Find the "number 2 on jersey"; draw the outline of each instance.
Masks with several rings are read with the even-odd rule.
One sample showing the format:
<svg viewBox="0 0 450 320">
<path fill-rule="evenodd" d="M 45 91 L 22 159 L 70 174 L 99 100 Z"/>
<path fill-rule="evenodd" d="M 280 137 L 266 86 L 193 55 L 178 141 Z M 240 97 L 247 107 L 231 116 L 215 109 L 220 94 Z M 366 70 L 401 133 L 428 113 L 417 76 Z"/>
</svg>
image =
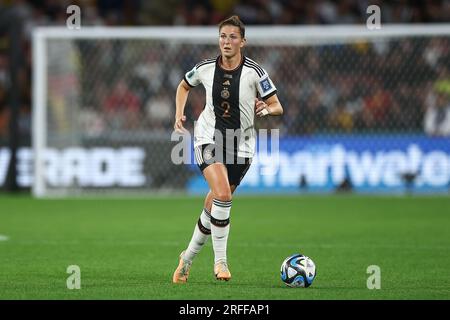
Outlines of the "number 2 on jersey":
<svg viewBox="0 0 450 320">
<path fill-rule="evenodd" d="M 224 113 L 223 113 L 222 117 L 226 118 L 227 117 L 231 117 L 231 116 L 230 112 L 229 114 L 230 106 L 229 102 L 225 101 L 224 100 L 221 104 L 221 107 L 225 109 Z"/>
</svg>

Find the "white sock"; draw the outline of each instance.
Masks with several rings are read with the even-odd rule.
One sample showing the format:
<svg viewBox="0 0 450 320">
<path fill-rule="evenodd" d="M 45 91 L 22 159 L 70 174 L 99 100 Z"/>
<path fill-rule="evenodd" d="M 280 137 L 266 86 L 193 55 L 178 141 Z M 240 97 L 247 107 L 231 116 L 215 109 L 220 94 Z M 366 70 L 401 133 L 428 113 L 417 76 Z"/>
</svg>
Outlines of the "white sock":
<svg viewBox="0 0 450 320">
<path fill-rule="evenodd" d="M 194 228 L 194 232 L 188 247 L 185 252 L 184 257 L 185 260 L 192 261 L 199 252 L 208 239 L 211 233 L 211 214 L 205 207 L 201 214 L 195 227 Z"/>
<path fill-rule="evenodd" d="M 215 257 L 215 263 L 221 260 L 227 260 L 227 243 L 229 231 L 229 220 L 232 201 L 222 201 L 215 199 L 213 199 L 211 214 L 211 230 L 212 240 Z"/>
</svg>

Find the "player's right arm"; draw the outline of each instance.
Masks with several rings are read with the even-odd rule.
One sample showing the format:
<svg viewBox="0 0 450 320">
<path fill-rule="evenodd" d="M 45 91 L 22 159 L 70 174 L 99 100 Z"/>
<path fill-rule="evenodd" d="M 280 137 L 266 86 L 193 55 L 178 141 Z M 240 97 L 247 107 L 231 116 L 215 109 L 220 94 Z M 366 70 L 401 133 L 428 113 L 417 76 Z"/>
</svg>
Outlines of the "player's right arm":
<svg viewBox="0 0 450 320">
<path fill-rule="evenodd" d="M 186 118 L 184 114 L 184 110 L 187 100 L 191 86 L 188 85 L 184 79 L 183 78 L 177 88 L 175 102 L 176 100 L 176 108 L 174 128 L 175 131 L 181 133 L 185 132 L 186 130 L 183 125 L 183 122 L 187 121 L 186 120 Z"/>
<path fill-rule="evenodd" d="M 183 125 L 186 120 L 184 113 L 184 109 L 186 104 L 190 89 L 200 84 L 201 82 L 200 72 L 198 71 L 197 64 L 195 67 L 186 73 L 177 88 L 176 95 L 176 106 L 175 121 L 174 128 L 176 132 L 182 133 L 187 132 Z"/>
</svg>

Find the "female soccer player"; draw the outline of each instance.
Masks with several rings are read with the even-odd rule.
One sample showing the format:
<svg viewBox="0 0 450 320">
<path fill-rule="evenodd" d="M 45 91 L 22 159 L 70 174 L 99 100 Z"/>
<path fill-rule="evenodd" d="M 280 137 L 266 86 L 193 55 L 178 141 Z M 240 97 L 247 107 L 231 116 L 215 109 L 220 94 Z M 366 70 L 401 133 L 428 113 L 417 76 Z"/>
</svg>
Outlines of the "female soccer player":
<svg viewBox="0 0 450 320">
<path fill-rule="evenodd" d="M 228 281 L 232 278 L 227 262 L 227 242 L 229 231 L 230 212 L 232 204 L 232 195 L 249 168 L 255 148 L 254 116 L 280 115 L 284 112 L 276 94 L 276 88 L 265 70 L 252 60 L 242 54 L 242 49 L 246 43 L 245 34 L 245 27 L 238 16 L 233 16 L 219 23 L 219 45 L 221 54 L 216 58 L 204 60 L 185 74 L 176 91 L 176 111 L 174 129 L 180 133 L 184 131 L 183 123 L 186 119 L 184 110 L 190 89 L 200 84 L 206 88 L 206 105 L 199 117 L 194 129 L 194 152 L 196 161 L 210 188 L 204 202 L 204 208 L 196 225 L 189 245 L 180 255 L 179 264 L 173 275 L 173 283 L 186 283 L 193 259 L 211 234 L 215 258 L 214 271 L 216 279 Z M 261 100 L 256 97 L 259 93 Z"/>
</svg>

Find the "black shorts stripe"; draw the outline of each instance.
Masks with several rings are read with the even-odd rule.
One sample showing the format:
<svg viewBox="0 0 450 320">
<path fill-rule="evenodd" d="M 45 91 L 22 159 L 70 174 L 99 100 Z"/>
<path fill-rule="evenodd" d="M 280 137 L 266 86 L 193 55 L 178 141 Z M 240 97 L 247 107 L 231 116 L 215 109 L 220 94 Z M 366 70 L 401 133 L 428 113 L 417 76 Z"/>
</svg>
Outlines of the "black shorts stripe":
<svg viewBox="0 0 450 320">
<path fill-rule="evenodd" d="M 211 224 L 212 224 L 217 227 L 225 227 L 230 224 L 230 220 L 229 218 L 227 219 L 222 220 L 216 219 L 213 217 L 211 217 Z"/>
<path fill-rule="evenodd" d="M 203 234 L 207 235 L 211 234 L 211 230 L 207 228 L 201 223 L 201 219 L 199 217 L 197 225 L 199 229 Z"/>
</svg>

